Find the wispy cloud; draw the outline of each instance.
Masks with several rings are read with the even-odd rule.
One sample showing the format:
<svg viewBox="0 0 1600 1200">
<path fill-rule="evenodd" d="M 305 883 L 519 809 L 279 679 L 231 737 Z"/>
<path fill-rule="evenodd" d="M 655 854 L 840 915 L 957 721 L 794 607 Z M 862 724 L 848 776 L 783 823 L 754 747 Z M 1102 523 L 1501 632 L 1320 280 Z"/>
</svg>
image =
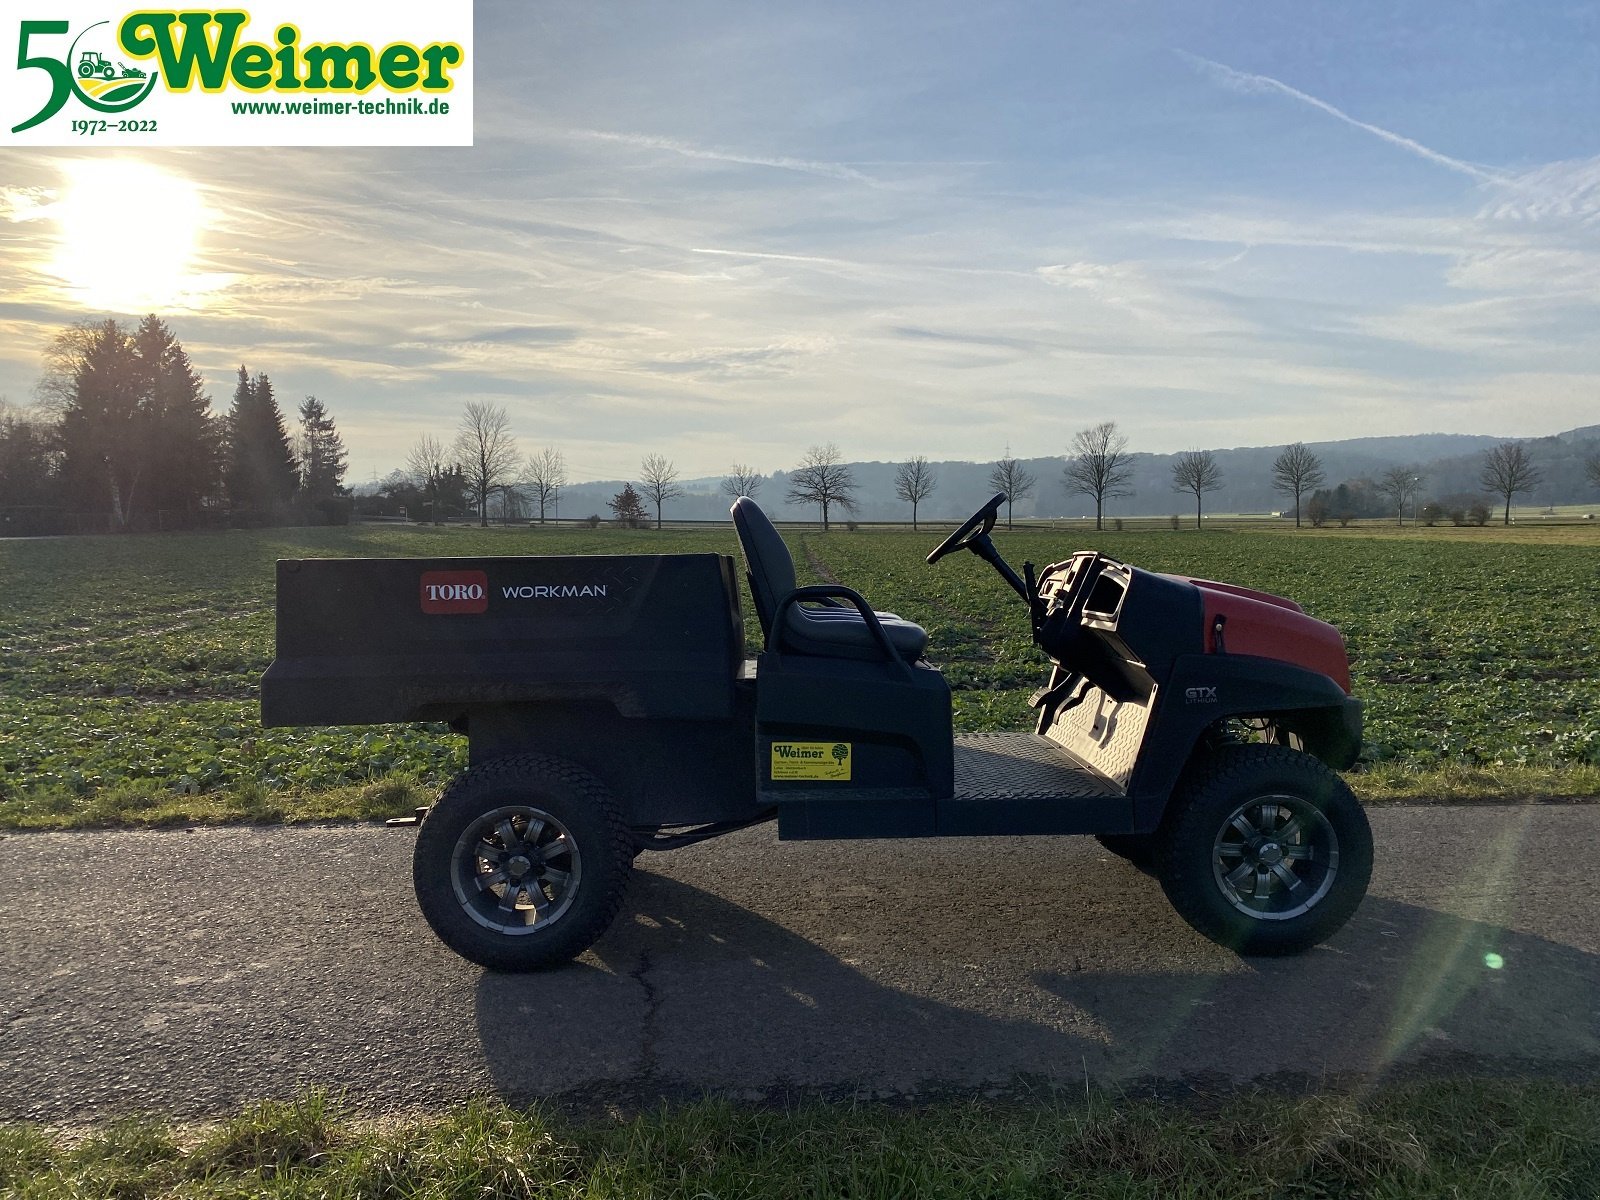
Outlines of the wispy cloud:
<svg viewBox="0 0 1600 1200">
<path fill-rule="evenodd" d="M 651 135 L 587 129 L 570 130 L 568 136 L 578 139 L 625 145 L 637 148 L 663 151 L 686 158 L 768 168 L 814 175 L 877 187 L 884 183 L 846 164 L 781 156 L 749 154 L 721 148 L 700 146 L 683 140 Z"/>
<path fill-rule="evenodd" d="M 1242 71 L 1178 49 L 1179 55 L 1225 86 L 1241 92 L 1271 92 L 1286 96 L 1316 109 L 1418 157 L 1484 183 L 1505 184 L 1512 182 L 1510 177 L 1435 150 L 1407 137 L 1371 123 L 1362 121 L 1329 103 L 1269 76 Z"/>
<path fill-rule="evenodd" d="M 1516 222 L 1554 221 L 1571 221 L 1587 227 L 1600 220 L 1600 157 L 1547 163 L 1517 176 L 1513 187 L 1484 210 L 1484 216 Z"/>
</svg>

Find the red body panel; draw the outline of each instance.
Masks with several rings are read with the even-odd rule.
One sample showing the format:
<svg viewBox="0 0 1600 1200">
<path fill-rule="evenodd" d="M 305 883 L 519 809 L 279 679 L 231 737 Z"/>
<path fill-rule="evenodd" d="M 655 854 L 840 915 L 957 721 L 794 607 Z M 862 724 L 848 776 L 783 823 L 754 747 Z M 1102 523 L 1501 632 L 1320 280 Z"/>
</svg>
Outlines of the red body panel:
<svg viewBox="0 0 1600 1200">
<path fill-rule="evenodd" d="M 1182 578 L 1198 587 L 1257 600 L 1296 612 L 1304 612 L 1303 608 L 1293 600 L 1237 585 L 1187 577 L 1174 576 L 1174 578 Z"/>
<path fill-rule="evenodd" d="M 1351 690 L 1348 657 L 1343 637 L 1336 627 L 1307 615 L 1293 602 L 1246 589 L 1194 580 L 1202 595 L 1205 617 L 1205 652 L 1217 653 L 1216 632 L 1218 617 L 1224 618 L 1222 639 L 1226 653 L 1251 655 L 1278 660 L 1316 671 L 1333 679 L 1348 695 Z"/>
</svg>

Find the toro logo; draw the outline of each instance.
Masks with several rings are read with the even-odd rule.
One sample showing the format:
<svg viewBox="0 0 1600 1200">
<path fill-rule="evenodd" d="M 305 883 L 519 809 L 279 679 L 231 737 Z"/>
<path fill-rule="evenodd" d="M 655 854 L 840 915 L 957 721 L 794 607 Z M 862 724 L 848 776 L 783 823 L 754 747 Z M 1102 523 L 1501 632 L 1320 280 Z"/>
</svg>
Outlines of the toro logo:
<svg viewBox="0 0 1600 1200">
<path fill-rule="evenodd" d="M 422 612 L 432 614 L 484 613 L 488 606 L 488 584 L 486 572 L 479 570 L 424 572 L 421 577 L 420 597 Z"/>
</svg>

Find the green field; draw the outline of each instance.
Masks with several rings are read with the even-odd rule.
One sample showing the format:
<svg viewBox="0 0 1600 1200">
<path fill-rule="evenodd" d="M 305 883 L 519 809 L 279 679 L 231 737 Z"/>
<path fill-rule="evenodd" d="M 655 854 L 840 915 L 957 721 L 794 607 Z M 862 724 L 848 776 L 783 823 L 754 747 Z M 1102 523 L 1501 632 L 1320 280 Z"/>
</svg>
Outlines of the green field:
<svg viewBox="0 0 1600 1200">
<path fill-rule="evenodd" d="M 256 717 L 256 682 L 272 656 L 272 564 L 277 557 L 736 551 L 731 528 L 626 532 L 608 529 L 493 530 L 358 528 L 0 542 L 0 772 L 0 824 L 26 825 L 135 819 L 365 815 L 402 809 L 460 767 L 463 744 L 439 727 L 263 731 Z M 1105 533 L 1026 531 L 998 535 L 1007 558 L 1047 563 L 1086 543 L 1149 568 L 1238 582 L 1291 596 L 1346 631 L 1357 693 L 1368 701 L 1368 742 L 1357 787 L 1370 797 L 1428 790 L 1600 793 L 1600 529 L 1402 530 L 1373 528 L 1344 531 L 1270 529 Z M 984 565 L 967 555 L 928 568 L 921 559 L 938 534 L 838 530 L 787 534 L 804 578 L 830 577 L 857 587 L 876 604 L 922 622 L 953 686 L 958 730 L 1018 728 L 1028 724 L 1027 695 L 1043 677 L 1020 604 Z M 747 637 L 757 630 L 746 599 Z"/>
</svg>

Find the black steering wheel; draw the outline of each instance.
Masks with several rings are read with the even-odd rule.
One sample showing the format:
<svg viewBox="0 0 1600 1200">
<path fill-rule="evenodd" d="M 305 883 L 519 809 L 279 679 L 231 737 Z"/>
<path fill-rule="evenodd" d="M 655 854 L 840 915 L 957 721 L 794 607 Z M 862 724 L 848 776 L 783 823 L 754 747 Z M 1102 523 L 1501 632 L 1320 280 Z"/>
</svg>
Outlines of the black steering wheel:
<svg viewBox="0 0 1600 1200">
<path fill-rule="evenodd" d="M 979 538 L 987 536 L 994 528 L 1000 506 L 1007 501 L 1006 493 L 998 493 L 926 556 L 927 564 L 934 564 L 944 557 L 958 550 L 970 548 Z"/>
</svg>

